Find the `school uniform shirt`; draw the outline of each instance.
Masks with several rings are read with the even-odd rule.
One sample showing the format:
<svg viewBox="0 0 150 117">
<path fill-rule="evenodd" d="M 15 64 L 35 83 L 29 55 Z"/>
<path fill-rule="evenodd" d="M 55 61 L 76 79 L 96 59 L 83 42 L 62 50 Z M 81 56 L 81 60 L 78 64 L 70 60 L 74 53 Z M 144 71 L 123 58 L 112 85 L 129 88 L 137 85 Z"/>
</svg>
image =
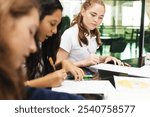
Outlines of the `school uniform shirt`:
<svg viewBox="0 0 150 117">
<path fill-rule="evenodd" d="M 93 37 L 87 36 L 86 37 L 88 41 L 88 46 L 82 43 L 83 46 L 81 47 L 78 40 L 78 35 L 79 31 L 78 26 L 76 23 L 75 25 L 66 30 L 63 34 L 61 38 L 60 48 L 61 48 L 68 52 L 69 54 L 69 59 L 74 62 L 77 61 L 79 61 L 87 58 L 91 55 L 89 54 L 95 54 L 97 49 L 98 49 L 98 44 L 96 42 L 96 36 Z"/>
</svg>

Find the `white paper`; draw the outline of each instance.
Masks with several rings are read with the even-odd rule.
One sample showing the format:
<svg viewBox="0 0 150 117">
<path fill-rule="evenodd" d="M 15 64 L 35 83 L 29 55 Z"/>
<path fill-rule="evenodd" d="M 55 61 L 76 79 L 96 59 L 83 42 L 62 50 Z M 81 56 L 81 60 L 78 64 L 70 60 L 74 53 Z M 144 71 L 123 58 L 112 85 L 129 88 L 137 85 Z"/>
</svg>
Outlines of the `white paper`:
<svg viewBox="0 0 150 117">
<path fill-rule="evenodd" d="M 150 79 L 148 78 L 131 77 L 118 76 L 114 76 L 114 79 L 116 87 L 116 93 L 110 93 L 106 95 L 108 96 L 105 96 L 105 100 L 150 100 Z"/>
<path fill-rule="evenodd" d="M 110 71 L 114 72 L 123 73 L 134 76 L 145 77 L 150 77 L 150 71 L 148 69 L 144 69 L 133 67 L 122 66 L 110 64 L 106 64 L 103 63 L 96 65 L 90 67 L 90 68 L 102 70 Z"/>
<path fill-rule="evenodd" d="M 143 72 L 143 70 L 148 71 L 150 72 L 150 65 L 145 65 L 140 68 Z"/>
<path fill-rule="evenodd" d="M 146 93 L 150 94 L 150 79 L 148 78 L 144 78 L 130 77 L 118 76 L 114 76 L 115 86 L 116 84 L 116 90 L 120 92 L 123 92 L 128 93 L 126 92 L 135 93 L 143 93 L 148 94 Z"/>
<path fill-rule="evenodd" d="M 117 91 L 115 89 L 109 81 L 107 81 L 101 80 L 103 81 L 97 80 L 82 81 L 66 80 L 62 83 L 62 86 L 54 88 L 52 88 L 53 91 L 68 92 L 68 93 L 79 94 L 94 94 L 105 93 L 103 94 L 109 93 L 113 93 Z"/>
<path fill-rule="evenodd" d="M 137 92 L 132 93 L 134 92 L 115 92 L 117 93 L 107 94 L 109 95 L 105 96 L 105 100 L 125 100 L 129 101 L 130 100 L 135 100 L 133 101 L 138 100 L 145 100 L 150 101 L 150 94 L 148 93 L 143 93 L 139 92 L 141 93 Z"/>
</svg>

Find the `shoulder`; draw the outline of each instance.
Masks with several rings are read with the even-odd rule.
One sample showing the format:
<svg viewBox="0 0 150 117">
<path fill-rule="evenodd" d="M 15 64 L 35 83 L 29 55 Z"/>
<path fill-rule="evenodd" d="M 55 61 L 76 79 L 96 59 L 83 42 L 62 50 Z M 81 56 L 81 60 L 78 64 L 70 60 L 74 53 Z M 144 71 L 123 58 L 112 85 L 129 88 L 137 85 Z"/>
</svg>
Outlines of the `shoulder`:
<svg viewBox="0 0 150 117">
<path fill-rule="evenodd" d="M 70 27 L 71 28 L 66 29 L 63 35 L 68 34 L 74 34 L 78 32 L 78 27 L 76 23 L 75 25 Z"/>
</svg>

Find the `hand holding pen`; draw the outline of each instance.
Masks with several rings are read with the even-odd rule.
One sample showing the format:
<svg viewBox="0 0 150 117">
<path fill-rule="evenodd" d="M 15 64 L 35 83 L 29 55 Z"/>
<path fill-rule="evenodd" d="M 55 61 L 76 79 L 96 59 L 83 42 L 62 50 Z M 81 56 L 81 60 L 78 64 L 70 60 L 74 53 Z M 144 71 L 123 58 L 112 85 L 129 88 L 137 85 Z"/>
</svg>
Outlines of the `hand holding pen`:
<svg viewBox="0 0 150 117">
<path fill-rule="evenodd" d="M 93 54 L 89 48 L 87 48 L 87 52 L 89 53 L 89 56 L 86 60 L 86 66 L 94 65 L 100 63 L 99 55 L 96 55 L 94 52 Z"/>
<path fill-rule="evenodd" d="M 56 72 L 56 68 L 52 58 L 53 57 L 49 57 L 49 61 L 53 68 L 55 72 L 52 73 L 53 77 L 54 78 L 51 78 L 52 87 L 53 85 L 54 87 L 58 86 L 62 83 L 65 78 L 66 80 L 67 75 L 66 71 L 64 69 L 58 70 Z"/>
<path fill-rule="evenodd" d="M 50 65 L 52 65 L 54 71 L 56 71 L 56 68 L 54 63 L 52 57 L 49 57 L 49 61 Z"/>
</svg>

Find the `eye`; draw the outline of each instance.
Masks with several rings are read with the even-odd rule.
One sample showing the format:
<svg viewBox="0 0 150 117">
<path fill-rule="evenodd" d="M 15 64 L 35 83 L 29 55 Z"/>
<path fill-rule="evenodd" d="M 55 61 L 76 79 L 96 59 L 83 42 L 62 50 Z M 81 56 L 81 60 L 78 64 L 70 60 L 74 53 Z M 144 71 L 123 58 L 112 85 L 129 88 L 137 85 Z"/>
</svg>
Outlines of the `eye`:
<svg viewBox="0 0 150 117">
<path fill-rule="evenodd" d="M 50 22 L 50 24 L 53 28 L 56 24 L 56 23 Z"/>
<path fill-rule="evenodd" d="M 94 17 L 96 16 L 96 14 L 90 13 L 91 16 Z"/>
<path fill-rule="evenodd" d="M 97 18 L 102 19 L 103 19 L 103 16 L 101 16 Z"/>
<path fill-rule="evenodd" d="M 29 29 L 30 36 L 34 37 L 36 32 L 36 29 Z"/>
</svg>

